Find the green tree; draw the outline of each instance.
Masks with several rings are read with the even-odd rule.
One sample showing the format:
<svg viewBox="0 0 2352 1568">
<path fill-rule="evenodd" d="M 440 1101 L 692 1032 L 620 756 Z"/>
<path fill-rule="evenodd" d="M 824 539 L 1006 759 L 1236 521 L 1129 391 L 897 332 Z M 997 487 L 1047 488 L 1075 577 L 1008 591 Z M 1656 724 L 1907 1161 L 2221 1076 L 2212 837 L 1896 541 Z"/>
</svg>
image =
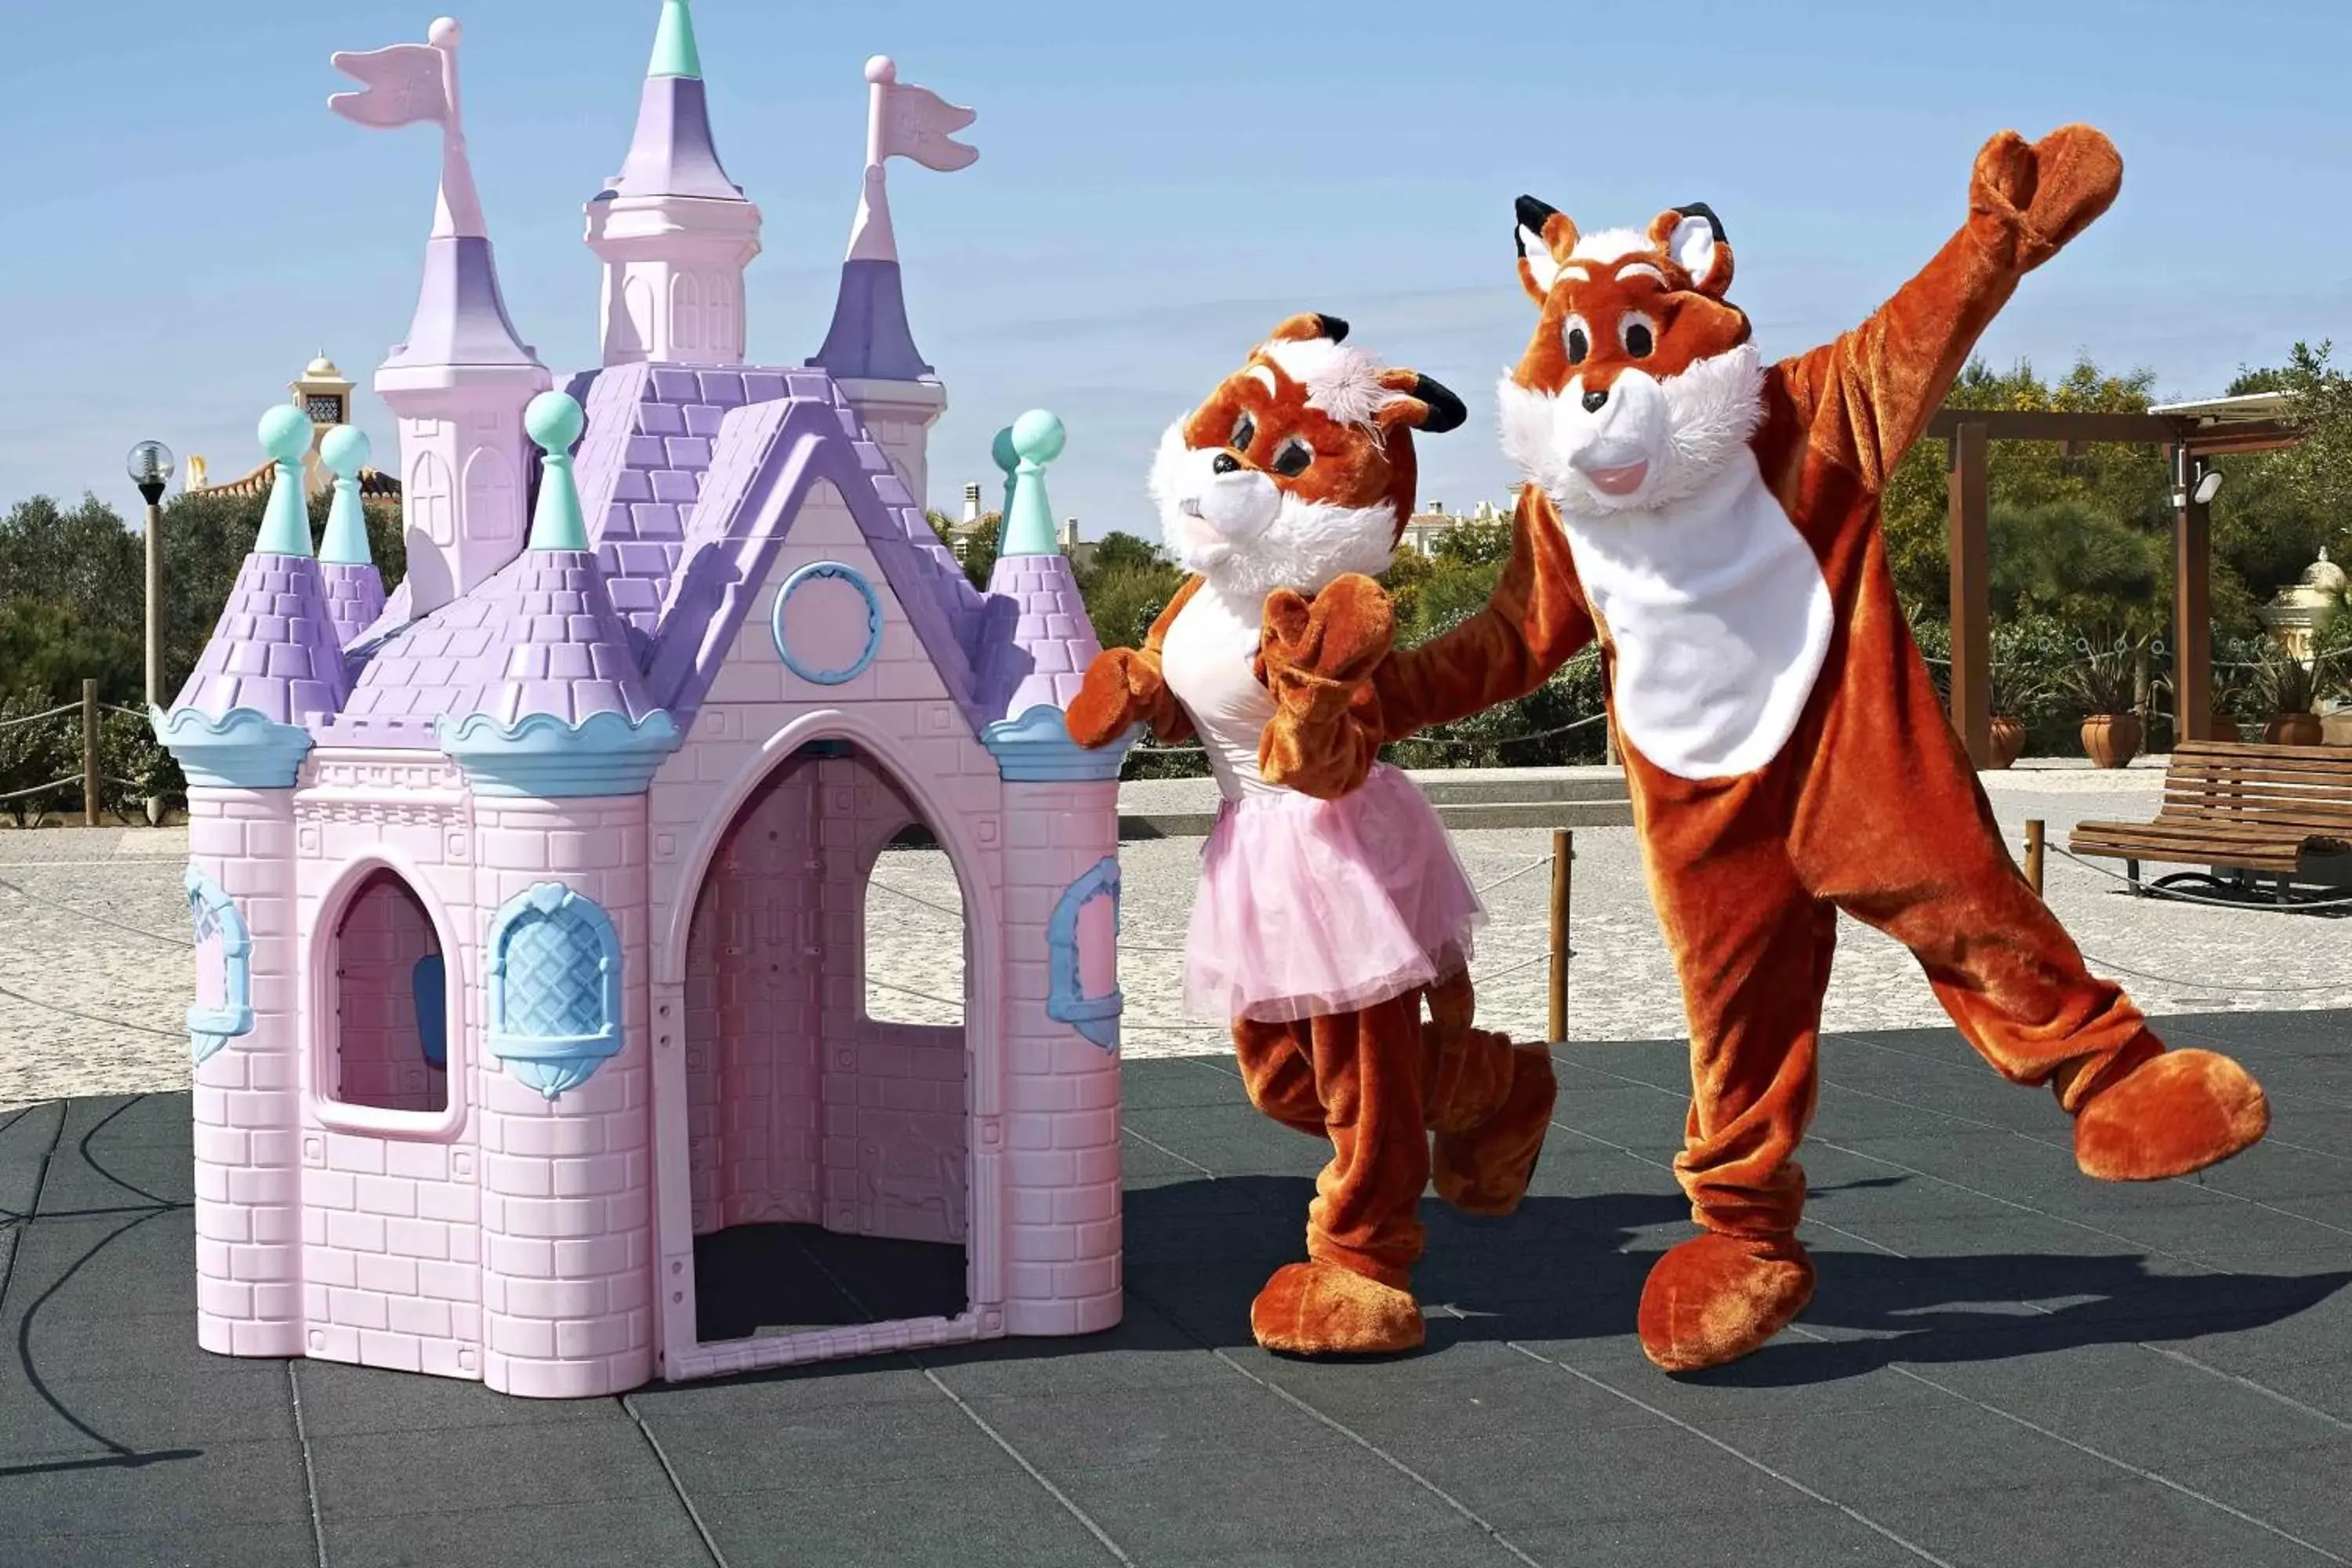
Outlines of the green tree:
<svg viewBox="0 0 2352 1568">
<path fill-rule="evenodd" d="M 1459 523 L 1439 533 L 1433 544 L 1433 553 L 1438 560 L 1464 566 L 1476 566 L 1506 561 L 1511 550 L 1512 525 L 1507 519 L 1489 521 Z"/>
<path fill-rule="evenodd" d="M 2154 533 L 2168 527 L 2169 487 L 2163 457 L 2154 447 L 2105 443 L 2088 445 L 2071 456 L 2055 442 L 1991 442 L 1986 475 L 1990 503 L 2021 510 L 2068 500 L 2084 503 L 2129 529 Z M 1884 499 L 1884 527 L 1890 562 L 1901 596 L 1937 616 L 1948 614 L 1948 509 L 1945 443 L 1923 439 L 1906 454 L 1890 478 Z M 2149 406 L 2155 374 L 2147 369 L 2116 376 L 2084 357 L 2056 384 L 2044 384 L 2025 360 L 2000 374 L 1979 359 L 1963 369 L 1945 400 L 1946 408 L 2141 413 Z"/>
<path fill-rule="evenodd" d="M 2006 505 L 1991 509 L 1988 518 L 1990 609 L 2000 617 L 2042 615 L 2070 621 L 2116 620 L 2133 631 L 2152 636 L 2161 630 L 2169 616 L 2168 562 L 2162 537 L 2129 527 L 2084 499 L 2068 497 L 2029 507 Z"/>
</svg>

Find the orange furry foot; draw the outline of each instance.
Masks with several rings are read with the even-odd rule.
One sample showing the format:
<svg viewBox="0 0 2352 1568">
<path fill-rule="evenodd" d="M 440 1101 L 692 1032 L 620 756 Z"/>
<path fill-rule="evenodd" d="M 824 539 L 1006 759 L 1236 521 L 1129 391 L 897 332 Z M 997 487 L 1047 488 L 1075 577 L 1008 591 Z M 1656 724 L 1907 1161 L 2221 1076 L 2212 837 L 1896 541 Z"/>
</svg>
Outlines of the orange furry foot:
<svg viewBox="0 0 2352 1568">
<path fill-rule="evenodd" d="M 1669 1373 L 1692 1372 L 1733 1362 L 1760 1347 L 1793 1321 L 1812 1299 L 1816 1272 L 1803 1247 L 1791 1237 L 1753 1239 L 1707 1232 L 1679 1244 L 1662 1256 L 1648 1275 L 1638 1313 L 1639 1337 L 1650 1361 Z"/>
<path fill-rule="evenodd" d="M 1251 1321 L 1256 1342 L 1270 1351 L 1306 1355 L 1393 1353 L 1420 1347 L 1424 1340 L 1426 1326 L 1412 1294 L 1318 1260 L 1287 1264 L 1275 1273 L 1251 1305 Z"/>
<path fill-rule="evenodd" d="M 1432 1177 L 1440 1196 L 1464 1213 L 1499 1217 L 1514 1211 L 1526 1193 L 1545 1141 L 1557 1092 L 1556 1075 L 1548 1046 L 1523 1043 L 1512 1049 L 1512 1079 L 1503 1103 L 1486 1121 L 1459 1133 L 1441 1133 L 1433 1142 Z"/>
<path fill-rule="evenodd" d="M 2270 1121 L 2266 1096 L 2252 1078 L 2231 1058 L 2200 1049 L 2177 1049 L 2152 1057 L 2119 1079 L 2098 1089 L 2076 1112 L 2074 1142 L 2078 1168 L 2086 1175 L 2107 1181 L 2154 1181 L 2182 1175 L 2210 1166 L 2243 1151 L 2263 1136 Z"/>
</svg>

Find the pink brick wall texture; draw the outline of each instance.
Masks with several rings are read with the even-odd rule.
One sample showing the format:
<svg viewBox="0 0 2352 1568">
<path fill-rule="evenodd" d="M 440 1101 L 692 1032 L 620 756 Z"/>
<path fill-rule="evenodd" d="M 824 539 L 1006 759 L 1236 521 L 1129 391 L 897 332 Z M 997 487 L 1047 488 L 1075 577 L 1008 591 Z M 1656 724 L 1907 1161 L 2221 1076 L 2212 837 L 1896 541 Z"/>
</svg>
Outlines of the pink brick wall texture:
<svg viewBox="0 0 2352 1568">
<path fill-rule="evenodd" d="M 299 1091 L 295 967 L 296 920 L 290 891 L 293 843 L 291 802 L 287 793 L 191 787 L 191 859 L 235 900 L 249 929 L 254 1029 L 232 1040 L 194 1070 L 193 1089 L 198 1340 L 206 1350 L 236 1355 L 285 1356 L 301 1353 L 303 1322 L 300 1173 L 297 1156 Z"/>
<path fill-rule="evenodd" d="M 557 879 L 599 904 L 614 922 L 623 952 L 623 1050 L 551 1103 L 501 1068 L 484 1071 L 480 1142 L 481 1271 L 486 1383 L 494 1389 L 541 1397 L 577 1397 L 626 1390 L 651 1375 L 654 1362 L 653 1191 L 646 965 L 645 798 L 595 801 L 478 801 L 474 809 L 484 851 L 478 875 L 477 904 L 487 914 L 541 881 Z"/>
</svg>

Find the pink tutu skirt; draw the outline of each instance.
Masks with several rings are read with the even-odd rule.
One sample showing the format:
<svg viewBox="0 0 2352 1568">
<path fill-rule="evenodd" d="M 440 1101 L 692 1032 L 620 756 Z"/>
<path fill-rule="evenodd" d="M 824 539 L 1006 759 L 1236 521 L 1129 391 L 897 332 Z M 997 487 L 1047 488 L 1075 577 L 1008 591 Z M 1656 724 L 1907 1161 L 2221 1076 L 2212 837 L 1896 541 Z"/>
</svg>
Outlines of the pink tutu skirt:
<svg viewBox="0 0 2352 1568">
<path fill-rule="evenodd" d="M 1287 1022 L 1356 1010 L 1429 984 L 1469 962 L 1472 931 L 1487 918 L 1432 805 L 1404 773 L 1382 763 L 1358 791 L 1332 802 L 1288 791 L 1226 800 L 1203 849 L 1203 869 L 1189 931 L 1184 990 L 1185 1011 L 1195 1019 Z"/>
</svg>

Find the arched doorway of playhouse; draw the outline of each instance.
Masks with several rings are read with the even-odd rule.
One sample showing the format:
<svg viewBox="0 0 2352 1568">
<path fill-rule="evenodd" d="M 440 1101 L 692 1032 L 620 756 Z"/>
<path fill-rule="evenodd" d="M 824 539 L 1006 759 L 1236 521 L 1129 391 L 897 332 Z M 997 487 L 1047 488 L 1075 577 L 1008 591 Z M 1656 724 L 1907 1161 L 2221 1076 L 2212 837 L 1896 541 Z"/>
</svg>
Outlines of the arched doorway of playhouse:
<svg viewBox="0 0 2352 1568">
<path fill-rule="evenodd" d="M 976 1188 L 973 1136 L 980 1109 L 994 1110 L 1000 977 L 998 921 L 982 916 L 991 886 L 965 824 L 891 738 L 848 713 L 809 714 L 775 736 L 709 819 L 714 828 L 690 861 L 664 938 L 656 1001 L 677 1014 L 657 1023 L 656 1124 L 672 1129 L 660 1150 L 664 1342 L 672 1361 L 698 1348 L 856 1333 L 862 1325 L 924 1323 L 940 1339 L 969 1331 L 976 1304 L 995 1299 L 993 1239 L 972 1221 L 997 1205 Z"/>
</svg>

